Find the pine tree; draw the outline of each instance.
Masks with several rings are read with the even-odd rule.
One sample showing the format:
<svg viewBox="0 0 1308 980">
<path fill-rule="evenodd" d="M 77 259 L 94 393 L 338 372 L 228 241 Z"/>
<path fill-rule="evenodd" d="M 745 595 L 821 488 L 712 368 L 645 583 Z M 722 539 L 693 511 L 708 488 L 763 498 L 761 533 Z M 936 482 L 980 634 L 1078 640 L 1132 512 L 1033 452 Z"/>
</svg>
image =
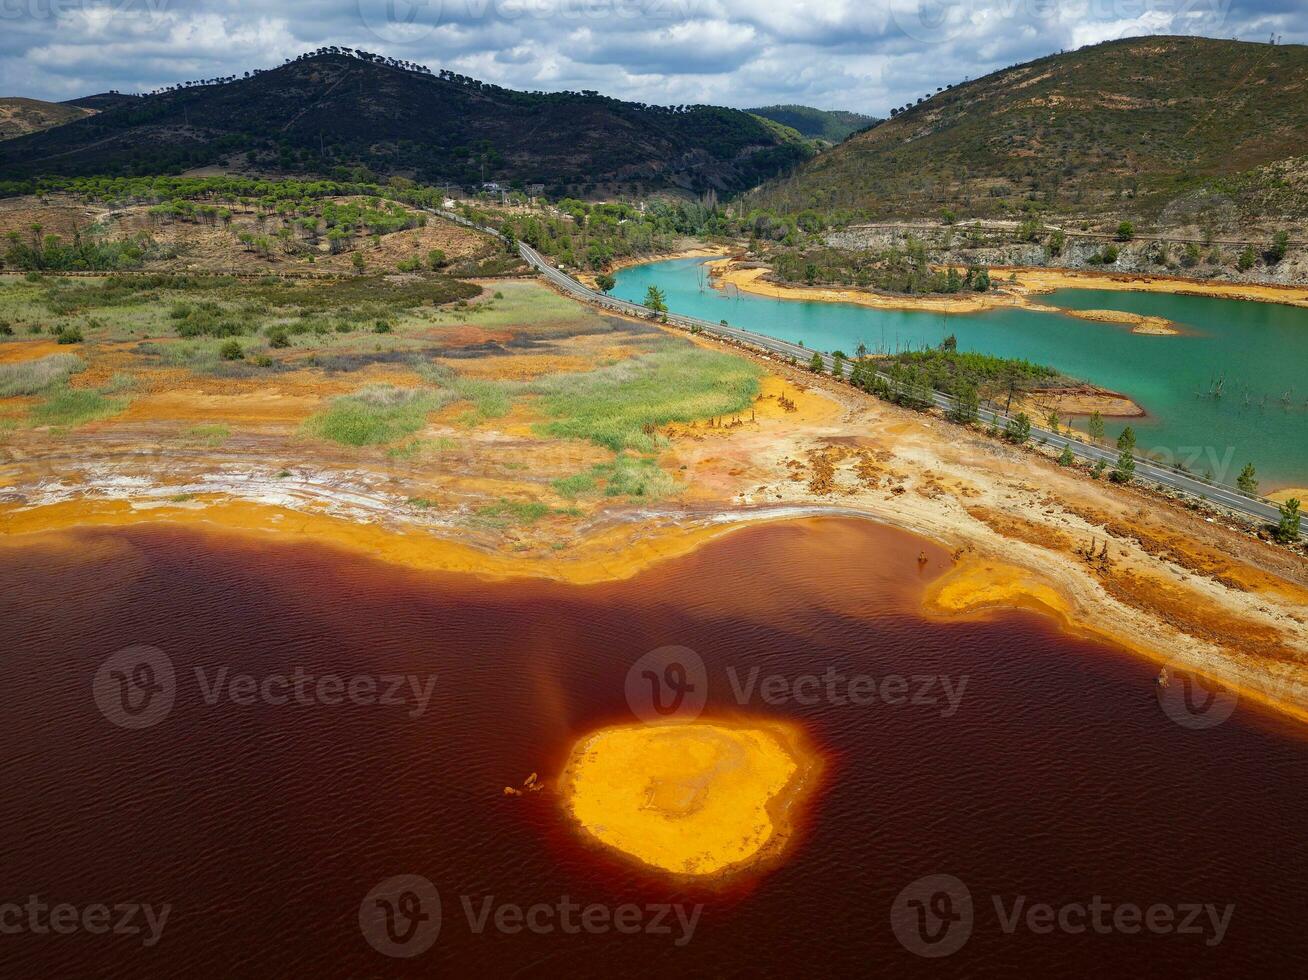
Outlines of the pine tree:
<svg viewBox="0 0 1308 980">
<path fill-rule="evenodd" d="M 1294 543 L 1299 539 L 1301 531 L 1300 501 L 1294 497 L 1279 505 L 1280 518 L 1275 534 L 1276 541 L 1283 543 Z"/>
<path fill-rule="evenodd" d="M 955 402 L 949 412 L 949 417 L 954 421 L 965 424 L 974 423 L 978 419 L 979 401 L 978 391 L 974 385 L 963 383 L 957 387 L 955 394 Z"/>
<path fill-rule="evenodd" d="M 1011 442 L 1018 445 L 1024 444 L 1029 440 L 1031 431 L 1031 423 L 1029 418 L 1024 412 L 1020 412 L 1009 420 L 1005 434 L 1007 439 Z"/>
<path fill-rule="evenodd" d="M 1136 444 L 1135 434 L 1131 427 L 1127 426 L 1117 440 L 1117 446 L 1119 450 L 1119 456 L 1111 475 L 1112 481 L 1125 484 L 1133 481 L 1135 469 L 1134 449 Z"/>
<path fill-rule="evenodd" d="M 1088 423 L 1088 432 L 1093 443 L 1101 442 L 1105 434 L 1105 425 L 1102 415 L 1097 411 L 1091 414 Z"/>
<path fill-rule="evenodd" d="M 1257 494 L 1259 485 L 1253 463 L 1248 463 L 1240 473 L 1237 479 L 1237 484 L 1240 490 L 1249 494 Z"/>
</svg>

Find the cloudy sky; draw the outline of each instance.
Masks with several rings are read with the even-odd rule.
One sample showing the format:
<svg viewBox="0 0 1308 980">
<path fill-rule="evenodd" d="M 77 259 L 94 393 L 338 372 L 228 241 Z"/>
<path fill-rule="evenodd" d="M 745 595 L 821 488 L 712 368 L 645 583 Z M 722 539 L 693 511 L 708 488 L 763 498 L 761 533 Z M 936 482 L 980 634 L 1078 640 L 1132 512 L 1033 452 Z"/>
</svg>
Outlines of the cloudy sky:
<svg viewBox="0 0 1308 980">
<path fill-rule="evenodd" d="M 59 100 L 109 89 L 139 91 L 182 80 L 212 77 L 272 66 L 311 48 L 333 43 L 387 54 L 522 89 L 593 89 L 624 98 L 667 104 L 705 102 L 744 107 L 787 101 L 880 114 L 939 86 L 1052 52 L 1119 37 L 1158 33 L 1193 34 L 1264 41 L 1275 31 L 1287 42 L 1308 43 L 1304 0 L 279 0 L 0 0 L 0 94 Z"/>
</svg>

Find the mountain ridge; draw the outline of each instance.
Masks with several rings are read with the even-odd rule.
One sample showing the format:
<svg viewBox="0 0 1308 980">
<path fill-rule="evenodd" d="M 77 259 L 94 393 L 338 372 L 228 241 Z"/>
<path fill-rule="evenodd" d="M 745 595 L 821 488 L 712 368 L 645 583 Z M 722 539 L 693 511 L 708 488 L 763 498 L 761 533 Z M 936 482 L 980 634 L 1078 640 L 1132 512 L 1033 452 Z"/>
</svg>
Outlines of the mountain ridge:
<svg viewBox="0 0 1308 980">
<path fill-rule="evenodd" d="M 1220 205 L 1241 210 L 1265 192 L 1278 162 L 1304 155 L 1308 142 L 1308 47 L 1153 35 L 1111 42 L 1047 56 L 936 92 L 758 190 L 754 198 L 780 209 L 843 209 L 891 218 L 956 214 L 961 218 L 1111 212 L 1162 218 L 1175 211 Z M 1308 188 L 1299 188 L 1293 210 L 1308 206 Z"/>
<path fill-rule="evenodd" d="M 330 174 L 362 166 L 375 173 L 410 176 L 428 183 L 535 182 L 563 192 L 589 188 L 671 188 L 694 193 L 743 190 L 803 159 L 812 148 L 775 125 L 739 110 L 710 106 L 657 107 L 609 98 L 594 92 L 517 92 L 458 75 L 342 49 L 323 49 L 246 77 L 185 84 L 107 109 L 93 117 L 7 143 L 0 153 L 0 167 L 10 176 L 167 173 L 214 164 L 239 155 L 265 169 Z"/>
</svg>

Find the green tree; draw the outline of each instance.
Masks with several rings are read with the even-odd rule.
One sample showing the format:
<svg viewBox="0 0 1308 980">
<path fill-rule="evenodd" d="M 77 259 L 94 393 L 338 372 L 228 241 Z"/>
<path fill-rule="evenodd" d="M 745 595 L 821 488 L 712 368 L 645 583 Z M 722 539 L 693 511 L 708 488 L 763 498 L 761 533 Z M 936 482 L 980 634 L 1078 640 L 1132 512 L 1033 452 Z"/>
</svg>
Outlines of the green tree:
<svg viewBox="0 0 1308 980">
<path fill-rule="evenodd" d="M 647 289 L 643 305 L 648 309 L 656 313 L 662 314 L 667 312 L 665 292 L 655 285 L 650 285 Z"/>
<path fill-rule="evenodd" d="M 1283 230 L 1275 233 L 1273 237 L 1272 244 L 1266 252 L 1265 256 L 1269 264 L 1275 264 L 1280 262 L 1284 257 L 1288 249 L 1289 239 L 1288 232 Z"/>
<path fill-rule="evenodd" d="M 810 370 L 815 373 L 822 373 L 823 369 L 824 369 L 822 357 L 820 353 L 815 352 L 812 356 L 810 363 Z"/>
<path fill-rule="evenodd" d="M 839 352 L 835 352 L 832 357 L 832 367 L 831 372 L 833 377 L 838 378 L 844 378 L 844 358 L 843 354 Z"/>
<path fill-rule="evenodd" d="M 1065 232 L 1061 229 L 1053 231 L 1048 241 L 1048 252 L 1051 257 L 1056 257 L 1061 256 L 1065 246 L 1066 240 Z"/>
<path fill-rule="evenodd" d="M 1105 425 L 1104 420 L 1100 412 L 1096 411 L 1090 415 L 1088 422 L 1088 433 L 1091 439 L 1094 443 L 1098 443 L 1104 438 L 1105 432 Z"/>
<path fill-rule="evenodd" d="M 616 286 L 616 277 L 610 273 L 605 272 L 596 276 L 596 286 L 602 293 L 607 294 Z"/>
<path fill-rule="evenodd" d="M 1031 420 L 1024 412 L 1019 412 L 1009 420 L 1005 432 L 1005 437 L 1011 442 L 1018 445 L 1024 444 L 1029 440 L 1031 431 Z"/>
<path fill-rule="evenodd" d="M 1060 466 L 1068 467 L 1074 465 L 1075 459 L 1070 444 L 1066 444 L 1057 461 Z"/>
<path fill-rule="evenodd" d="M 979 397 L 977 387 L 969 383 L 959 383 L 955 391 L 955 401 L 949 412 L 949 417 L 954 421 L 965 424 L 971 424 L 977 420 L 979 408 Z"/>
<path fill-rule="evenodd" d="M 1237 267 L 1239 271 L 1244 272 L 1252 268 L 1256 261 L 1256 253 L 1251 245 L 1246 245 L 1240 254 L 1237 261 Z"/>
<path fill-rule="evenodd" d="M 1057 433 L 1061 431 L 1061 420 L 1057 411 L 1051 411 L 1047 419 L 1047 425 L 1050 431 Z"/>
<path fill-rule="evenodd" d="M 362 273 L 365 269 L 365 260 L 363 255 L 360 251 L 355 251 L 352 256 L 352 263 L 353 267 L 357 273 Z"/>
<path fill-rule="evenodd" d="M 1280 517 L 1275 533 L 1276 541 L 1283 543 L 1296 543 L 1300 536 L 1301 526 L 1300 501 L 1296 498 L 1292 498 L 1279 505 Z"/>
<path fill-rule="evenodd" d="M 1255 468 L 1252 463 L 1248 463 L 1242 470 L 1237 478 L 1237 485 L 1241 491 L 1251 494 L 1257 494 L 1259 485 L 1256 475 Z"/>
<path fill-rule="evenodd" d="M 940 345 L 940 350 L 947 352 L 953 352 L 957 350 L 957 337 L 952 333 L 943 339 Z"/>
<path fill-rule="evenodd" d="M 443 267 L 448 263 L 444 251 L 438 248 L 432 248 L 428 254 L 428 264 L 431 270 L 435 271 Z"/>
<path fill-rule="evenodd" d="M 232 361 L 242 360 L 244 357 L 244 353 L 240 343 L 233 339 L 226 342 L 220 347 L 219 353 L 223 360 Z"/>
<path fill-rule="evenodd" d="M 1111 474 L 1111 478 L 1114 482 L 1123 483 L 1128 483 L 1133 480 L 1136 466 L 1134 455 L 1136 440 L 1133 428 L 1126 426 L 1117 441 L 1117 447 L 1119 451 L 1118 459 Z"/>
<path fill-rule="evenodd" d="M 1123 242 L 1131 241 L 1135 236 L 1135 231 L 1133 223 L 1128 220 L 1124 220 L 1119 223 L 1116 235 L 1117 240 Z"/>
</svg>

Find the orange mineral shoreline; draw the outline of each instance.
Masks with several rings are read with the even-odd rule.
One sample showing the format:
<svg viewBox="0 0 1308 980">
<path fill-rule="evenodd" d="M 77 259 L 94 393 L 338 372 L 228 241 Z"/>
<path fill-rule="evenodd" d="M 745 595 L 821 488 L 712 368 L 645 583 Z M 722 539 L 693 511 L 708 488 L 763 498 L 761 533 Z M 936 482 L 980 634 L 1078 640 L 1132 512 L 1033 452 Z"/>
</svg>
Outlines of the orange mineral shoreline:
<svg viewBox="0 0 1308 980">
<path fill-rule="evenodd" d="M 930 540 L 910 523 L 848 508 L 784 508 L 758 513 L 747 510 L 684 527 L 670 522 L 623 523 L 588 534 L 563 558 L 511 555 L 472 547 L 419 527 L 395 527 L 213 495 L 182 501 L 77 500 L 30 508 L 0 507 L 0 548 L 20 548 L 53 542 L 75 548 L 76 529 L 157 525 L 183 527 L 206 534 L 324 545 L 356 555 L 424 571 L 472 575 L 490 581 L 541 579 L 579 586 L 629 579 L 662 562 L 685 556 L 725 534 L 763 523 L 811 518 L 826 512 L 832 517 L 857 517 L 897 526 Z M 1308 704 L 1295 695 L 1293 683 L 1261 668 L 1203 654 L 1183 655 L 1156 648 L 1095 615 L 1093 607 L 1067 593 L 1076 584 L 1052 568 L 1039 571 L 1002 559 L 976 554 L 960 559 L 929 583 L 919 612 L 932 617 L 971 618 L 1024 609 L 1046 616 L 1071 635 L 1120 646 L 1153 662 L 1183 668 L 1238 692 L 1243 697 L 1308 723 Z"/>
</svg>

